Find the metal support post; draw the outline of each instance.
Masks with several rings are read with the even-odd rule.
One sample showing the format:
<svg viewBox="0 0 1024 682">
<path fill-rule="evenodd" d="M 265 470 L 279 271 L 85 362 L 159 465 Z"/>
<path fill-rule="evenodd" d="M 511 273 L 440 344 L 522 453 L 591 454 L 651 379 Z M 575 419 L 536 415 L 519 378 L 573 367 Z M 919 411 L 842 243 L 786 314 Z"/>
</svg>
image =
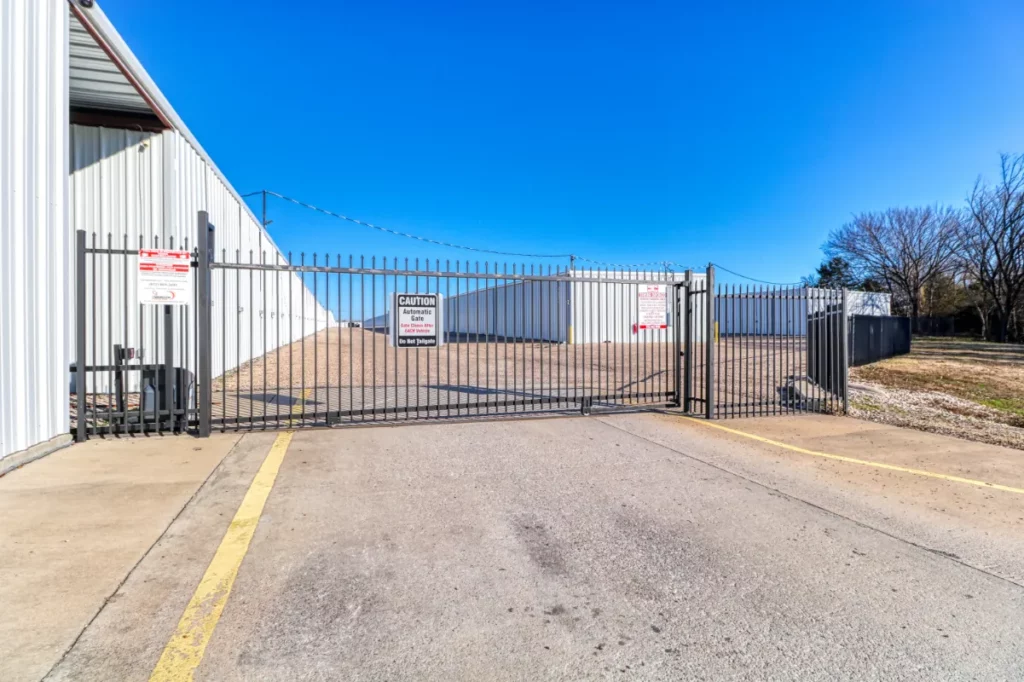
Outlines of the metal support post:
<svg viewBox="0 0 1024 682">
<path fill-rule="evenodd" d="M 76 344 L 76 410 L 77 414 L 76 437 L 76 442 L 84 442 L 86 438 L 86 341 L 87 337 L 86 328 L 86 231 L 77 229 L 76 234 Z"/>
<path fill-rule="evenodd" d="M 124 387 L 124 375 L 125 353 L 123 347 L 119 344 L 114 344 L 113 349 L 114 379 L 114 386 L 116 410 L 122 413 L 121 421 L 126 424 L 126 418 L 123 413 L 125 412 Z"/>
<path fill-rule="evenodd" d="M 214 228 L 209 224 L 208 213 L 201 210 L 198 214 L 198 259 L 197 316 L 198 406 L 199 416 L 199 437 L 209 437 L 211 432 L 212 392 L 212 333 L 211 264 L 214 253 Z"/>
<path fill-rule="evenodd" d="M 693 318 L 692 311 L 692 283 L 693 279 L 691 270 L 685 270 L 685 281 L 682 330 L 683 336 L 683 354 L 684 370 L 683 393 L 683 410 L 688 413 L 692 411 L 693 361 L 693 342 L 692 322 Z"/>
<path fill-rule="evenodd" d="M 706 323 L 705 338 L 706 361 L 705 374 L 706 383 L 705 398 L 706 418 L 710 420 L 715 417 L 715 364 L 714 344 L 715 330 L 715 273 L 713 265 L 708 264 L 706 275 L 706 290 L 705 319 Z"/>
<path fill-rule="evenodd" d="M 845 287 L 842 291 L 842 304 L 840 328 L 840 355 L 842 403 L 843 414 L 848 414 L 849 376 L 849 319 L 848 314 L 849 310 L 848 306 L 849 302 L 848 291 Z"/>
<path fill-rule="evenodd" d="M 568 321 L 567 340 L 569 345 L 575 344 L 574 335 L 574 317 L 575 312 L 574 305 L 574 297 L 575 285 L 571 280 L 568 287 L 567 302 L 567 315 Z M 570 277 L 575 276 L 575 265 L 576 255 L 570 255 Z"/>
<path fill-rule="evenodd" d="M 689 297 L 685 284 L 675 283 L 673 287 L 675 301 L 673 311 L 674 339 L 674 407 L 678 408 L 683 407 L 682 374 L 682 318 L 681 313 L 684 307 L 682 301 Z"/>
<path fill-rule="evenodd" d="M 161 409 L 167 412 L 166 424 L 173 433 L 177 427 L 177 417 L 173 414 L 174 406 L 174 387 L 175 381 L 173 343 L 174 345 L 173 307 L 166 304 L 163 308 L 163 324 L 164 328 L 163 341 L 164 351 L 163 374 L 163 392 Z M 157 423 L 164 423 L 162 419 Z"/>
</svg>

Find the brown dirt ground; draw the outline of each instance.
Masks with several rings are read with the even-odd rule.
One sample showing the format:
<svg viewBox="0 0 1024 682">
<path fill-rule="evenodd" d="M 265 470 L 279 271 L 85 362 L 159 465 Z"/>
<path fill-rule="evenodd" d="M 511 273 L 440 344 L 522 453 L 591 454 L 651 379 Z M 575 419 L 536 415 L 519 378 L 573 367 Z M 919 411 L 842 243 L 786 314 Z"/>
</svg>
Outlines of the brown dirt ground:
<svg viewBox="0 0 1024 682">
<path fill-rule="evenodd" d="M 324 401 L 347 397 L 350 387 L 375 387 L 383 393 L 408 386 L 468 392 L 511 392 L 544 396 L 575 391 L 576 386 L 586 395 L 659 394 L 674 391 L 673 343 L 642 342 L 567 345 L 558 343 L 466 338 L 454 340 L 439 349 L 398 349 L 390 347 L 384 334 L 356 328 L 331 328 L 265 354 L 214 380 L 214 402 L 223 401 L 227 412 L 252 409 L 243 403 L 246 395 L 290 396 L 289 402 L 309 388 Z M 724 338 L 717 346 L 716 394 L 720 406 L 735 405 L 734 414 L 752 413 L 754 403 L 774 413 L 792 409 L 792 396 L 799 392 L 815 403 L 825 400 L 824 392 L 808 383 L 804 377 L 805 349 L 801 339 L 766 338 Z M 694 397 L 703 398 L 704 343 L 694 343 Z"/>
<path fill-rule="evenodd" d="M 956 436 L 972 440 L 1024 449 L 1024 346 L 983 342 L 954 338 L 921 338 L 913 340 L 912 353 L 851 370 L 851 413 L 860 418 Z"/>
<path fill-rule="evenodd" d="M 425 349 L 392 348 L 384 335 L 362 329 L 326 329 L 270 352 L 217 379 L 214 393 L 222 388 L 246 390 L 293 386 L 354 386 L 442 383 L 509 388 L 527 385 L 568 386 L 585 381 L 589 385 L 637 386 L 636 390 L 653 390 L 658 382 L 667 383 L 671 360 L 669 343 L 627 344 L 582 344 L 573 346 L 547 342 L 531 342 L 475 341 L 453 341 L 439 348 Z"/>
</svg>

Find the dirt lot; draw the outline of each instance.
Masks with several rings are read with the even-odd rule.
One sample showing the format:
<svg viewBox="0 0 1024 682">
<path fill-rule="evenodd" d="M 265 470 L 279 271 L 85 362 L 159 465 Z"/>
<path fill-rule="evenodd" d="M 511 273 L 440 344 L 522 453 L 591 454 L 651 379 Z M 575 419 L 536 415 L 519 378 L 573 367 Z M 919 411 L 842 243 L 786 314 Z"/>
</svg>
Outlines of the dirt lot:
<svg viewBox="0 0 1024 682">
<path fill-rule="evenodd" d="M 966 439 L 1024 449 L 1024 346 L 991 343 L 951 338 L 922 338 L 913 340 L 913 350 L 909 355 L 851 369 L 851 413 L 860 418 L 960 437 Z"/>
<path fill-rule="evenodd" d="M 663 404 L 672 398 L 675 384 L 674 344 L 653 342 L 607 343 L 570 345 L 538 341 L 459 337 L 436 349 L 398 349 L 390 347 L 384 335 L 363 329 L 328 329 L 275 350 L 214 381 L 215 415 L 240 418 L 269 414 L 289 420 L 293 414 L 338 410 L 376 410 L 372 418 L 412 407 L 433 417 L 439 406 L 458 405 L 475 409 L 481 404 L 510 399 L 545 399 L 596 395 L 595 406 Z M 806 346 L 801 338 L 767 337 L 723 337 L 716 345 L 716 398 L 722 412 L 735 416 L 754 414 L 755 408 L 780 413 L 795 410 L 798 403 L 809 410 L 830 411 L 837 401 L 806 379 Z M 694 359 L 693 394 L 699 401 L 704 395 L 704 343 L 693 343 Z M 578 409 L 576 400 L 567 400 L 553 408 Z"/>
<path fill-rule="evenodd" d="M 236 422 L 261 421 L 331 424 L 426 417 L 491 415 L 528 411 L 579 412 L 586 397 L 598 411 L 612 407 L 662 405 L 674 402 L 676 379 L 675 344 L 649 341 L 638 335 L 625 343 L 568 344 L 481 336 L 452 338 L 441 348 L 422 349 L 392 348 L 382 333 L 348 327 L 327 329 L 271 351 L 213 380 L 213 418 Z M 715 345 L 716 361 L 713 379 L 718 413 L 732 417 L 801 412 L 834 413 L 840 408 L 840 400 L 807 377 L 807 350 L 804 338 L 780 336 L 722 336 Z M 693 366 L 691 382 L 694 411 L 700 411 L 704 403 L 706 347 L 700 342 L 692 344 Z M 95 425 L 104 426 L 114 396 L 106 392 L 87 396 L 87 405 L 96 411 Z M 125 402 L 131 411 L 139 408 L 139 394 L 128 393 Z M 75 420 L 75 400 L 72 396 L 71 411 Z"/>
<path fill-rule="evenodd" d="M 579 409 L 573 395 L 606 396 L 602 402 L 632 405 L 664 403 L 673 390 L 672 346 L 664 343 L 594 344 L 570 345 L 540 341 L 454 338 L 440 348 L 424 349 L 392 348 L 383 334 L 361 329 L 327 329 L 264 355 L 215 380 L 213 389 L 214 417 L 246 418 L 263 414 L 289 419 L 298 414 L 300 421 L 319 412 L 373 410 L 373 415 L 352 415 L 357 421 L 387 419 L 389 414 L 411 412 L 427 417 L 493 413 L 482 406 L 507 401 L 566 399 L 556 404 L 544 403 L 545 408 Z M 528 409 L 521 405 L 509 411 Z"/>
</svg>

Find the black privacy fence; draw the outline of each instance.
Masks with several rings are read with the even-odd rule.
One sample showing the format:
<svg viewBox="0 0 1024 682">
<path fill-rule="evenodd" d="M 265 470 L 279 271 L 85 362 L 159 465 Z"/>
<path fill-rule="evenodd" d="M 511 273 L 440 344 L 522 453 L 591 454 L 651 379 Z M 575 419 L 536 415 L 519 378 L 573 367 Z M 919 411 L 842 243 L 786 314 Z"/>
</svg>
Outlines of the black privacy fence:
<svg viewBox="0 0 1024 682">
<path fill-rule="evenodd" d="M 849 365 L 855 367 L 910 353 L 911 349 L 911 319 L 907 317 L 851 315 L 849 327 Z"/>
<path fill-rule="evenodd" d="M 714 285 L 714 272 L 573 268 L 474 261 L 281 253 L 216 243 L 215 232 L 200 215 L 200 244 L 168 237 L 77 234 L 74 343 L 69 409 L 77 438 L 101 434 L 289 428 L 467 417 L 503 417 L 542 413 L 584 413 L 669 407 L 707 419 L 846 410 L 847 318 L 843 291 L 796 287 Z"/>
</svg>

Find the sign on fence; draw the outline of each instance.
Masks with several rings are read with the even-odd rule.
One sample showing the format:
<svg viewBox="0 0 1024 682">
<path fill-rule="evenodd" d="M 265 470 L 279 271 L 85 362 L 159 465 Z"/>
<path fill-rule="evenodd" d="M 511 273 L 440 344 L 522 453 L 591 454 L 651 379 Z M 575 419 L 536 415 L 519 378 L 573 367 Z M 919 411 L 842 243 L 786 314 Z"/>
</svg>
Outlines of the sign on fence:
<svg viewBox="0 0 1024 682">
<path fill-rule="evenodd" d="M 662 284 L 638 285 L 638 319 L 634 330 L 655 329 L 667 329 L 667 317 L 668 285 Z"/>
<path fill-rule="evenodd" d="M 191 253 L 187 251 L 152 249 L 140 249 L 137 273 L 137 282 L 139 303 L 146 304 L 177 305 L 188 305 L 191 301 L 192 290 Z"/>
<path fill-rule="evenodd" d="M 443 345 L 443 323 L 442 296 L 438 294 L 421 294 L 393 293 L 391 310 L 390 331 L 390 339 L 393 347 L 437 347 Z"/>
</svg>

